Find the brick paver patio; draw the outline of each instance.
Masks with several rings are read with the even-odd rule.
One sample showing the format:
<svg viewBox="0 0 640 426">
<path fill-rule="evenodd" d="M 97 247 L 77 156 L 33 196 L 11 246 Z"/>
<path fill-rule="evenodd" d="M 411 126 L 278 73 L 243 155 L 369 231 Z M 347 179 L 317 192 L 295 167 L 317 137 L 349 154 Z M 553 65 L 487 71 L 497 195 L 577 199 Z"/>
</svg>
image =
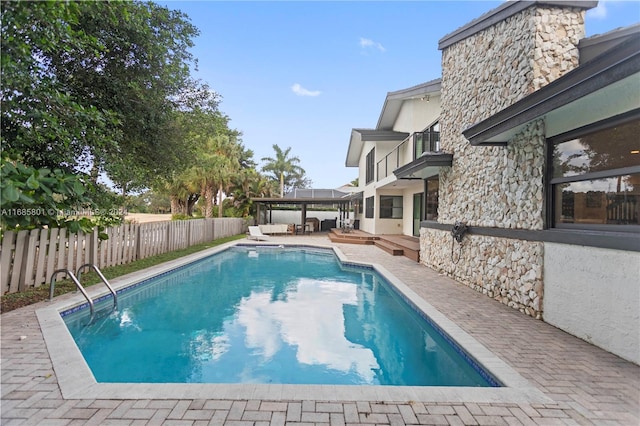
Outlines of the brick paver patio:
<svg viewBox="0 0 640 426">
<path fill-rule="evenodd" d="M 394 257 L 375 247 L 338 244 L 339 249 L 350 259 L 380 264 L 509 365 L 553 401 L 547 404 L 477 403 L 466 401 L 435 402 L 431 401 L 326 401 L 262 399 L 237 400 L 217 399 L 215 395 L 202 395 L 201 399 L 153 399 L 131 400 L 105 399 L 63 399 L 35 312 L 48 305 L 44 302 L 1 315 L 1 425 L 239 425 L 387 424 L 468 425 L 640 425 L 640 367 L 617 357 L 540 321 L 534 320 L 403 257 Z M 275 241 L 332 245 L 324 235 L 299 237 L 275 237 Z"/>
</svg>

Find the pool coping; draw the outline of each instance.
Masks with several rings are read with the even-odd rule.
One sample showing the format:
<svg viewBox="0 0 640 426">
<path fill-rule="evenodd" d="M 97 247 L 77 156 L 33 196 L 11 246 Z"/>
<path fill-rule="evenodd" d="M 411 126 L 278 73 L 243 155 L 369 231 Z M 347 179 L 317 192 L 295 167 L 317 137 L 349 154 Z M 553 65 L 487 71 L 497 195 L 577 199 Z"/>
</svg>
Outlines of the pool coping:
<svg viewBox="0 0 640 426">
<path fill-rule="evenodd" d="M 350 260 L 337 247 L 319 244 L 250 243 L 244 240 L 238 240 L 114 279 L 109 283 L 117 290 L 223 251 L 235 245 L 276 246 L 292 246 L 331 249 L 342 263 L 370 267 L 385 278 L 405 298 L 430 319 L 453 340 L 476 362 L 490 373 L 504 387 L 449 387 L 322 385 L 256 384 L 214 384 L 98 383 L 76 345 L 61 316 L 61 312 L 87 302 L 81 294 L 76 294 L 59 301 L 54 300 L 50 306 L 36 311 L 42 332 L 63 397 L 71 399 L 81 398 L 104 399 L 246 399 L 340 401 L 402 401 L 443 402 L 460 401 L 480 403 L 548 403 L 553 402 L 511 367 L 431 305 L 400 280 L 379 264 Z M 94 299 L 109 293 L 104 286 L 97 285 L 86 288 L 89 295 Z"/>
</svg>

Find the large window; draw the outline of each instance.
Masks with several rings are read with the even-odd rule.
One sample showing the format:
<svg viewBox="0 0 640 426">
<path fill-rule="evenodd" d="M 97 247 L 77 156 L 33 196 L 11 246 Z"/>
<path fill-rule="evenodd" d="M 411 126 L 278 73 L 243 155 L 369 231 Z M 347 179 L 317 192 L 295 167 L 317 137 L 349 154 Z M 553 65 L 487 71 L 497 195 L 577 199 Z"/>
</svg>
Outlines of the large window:
<svg viewBox="0 0 640 426">
<path fill-rule="evenodd" d="M 550 147 L 550 188 L 549 193 L 551 208 L 549 220 L 552 227 L 579 228 L 640 232 L 640 138 L 640 112 L 636 112 L 622 116 L 607 125 L 599 124 L 552 139 Z"/>
<path fill-rule="evenodd" d="M 367 197 L 365 200 L 365 217 L 368 218 L 373 218 L 374 216 L 374 201 L 375 197 L 371 196 L 373 197 Z"/>
<path fill-rule="evenodd" d="M 367 184 L 374 180 L 375 176 L 375 148 L 374 148 L 367 154 L 366 159 L 366 184 Z"/>
<path fill-rule="evenodd" d="M 380 195 L 380 218 L 385 218 L 402 219 L 403 215 L 403 196 L 388 196 Z"/>
<path fill-rule="evenodd" d="M 438 218 L 438 208 L 439 186 L 439 176 L 434 176 L 426 180 L 426 214 L 425 216 L 426 220 L 432 220 L 436 221 Z"/>
</svg>

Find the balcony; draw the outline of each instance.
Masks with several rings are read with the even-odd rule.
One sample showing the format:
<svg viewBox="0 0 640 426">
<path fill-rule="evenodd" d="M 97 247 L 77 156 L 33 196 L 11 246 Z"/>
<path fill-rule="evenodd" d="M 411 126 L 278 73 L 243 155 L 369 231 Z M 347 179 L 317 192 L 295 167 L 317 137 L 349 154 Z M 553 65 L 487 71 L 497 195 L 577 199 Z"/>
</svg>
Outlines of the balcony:
<svg viewBox="0 0 640 426">
<path fill-rule="evenodd" d="M 431 152 L 436 153 L 440 152 L 440 132 L 436 131 L 426 131 L 422 132 L 416 132 L 412 134 L 398 145 L 388 154 L 376 164 L 377 182 L 393 174 L 394 170 L 406 165 L 419 158 L 425 152 Z"/>
</svg>

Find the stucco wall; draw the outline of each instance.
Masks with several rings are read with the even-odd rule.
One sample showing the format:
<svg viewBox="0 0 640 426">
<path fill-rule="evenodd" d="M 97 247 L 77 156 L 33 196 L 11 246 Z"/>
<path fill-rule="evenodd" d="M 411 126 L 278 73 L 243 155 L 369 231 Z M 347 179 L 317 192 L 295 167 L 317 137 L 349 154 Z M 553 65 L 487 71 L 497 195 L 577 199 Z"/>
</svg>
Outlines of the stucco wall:
<svg viewBox="0 0 640 426">
<path fill-rule="evenodd" d="M 545 321 L 553 325 L 635 363 L 640 365 L 640 253 L 552 243 L 545 243 L 544 254 L 544 276 L 545 296 L 544 305 Z"/>
<path fill-rule="evenodd" d="M 543 230 L 543 192 L 545 128 L 542 120 L 532 123 L 504 147 L 474 147 L 462 136 L 462 130 L 500 111 L 578 66 L 578 41 L 584 34 L 584 11 L 571 8 L 550 8 L 537 5 L 528 8 L 444 49 L 442 53 L 442 87 L 441 146 L 444 151 L 453 154 L 453 166 L 440 173 L 439 222 L 449 224 L 460 220 L 472 226 Z M 451 261 L 451 237 L 448 232 L 430 229 L 421 231 L 421 262 L 447 274 L 461 282 L 534 317 L 541 318 L 543 249 L 541 243 L 502 238 L 466 236 L 459 259 Z"/>
<path fill-rule="evenodd" d="M 298 210 L 294 211 L 290 210 L 273 210 L 271 213 L 272 223 L 277 224 L 300 224 L 302 220 L 302 213 Z M 339 219 L 339 211 L 331 211 L 321 210 L 317 211 L 308 209 L 306 212 L 306 218 L 316 218 L 320 221 L 337 219 L 337 223 L 336 226 L 340 226 Z M 353 217 L 353 213 L 349 213 L 349 217 Z"/>
<path fill-rule="evenodd" d="M 421 99 L 413 99 L 404 101 L 401 108 L 395 123 L 394 122 L 393 130 L 401 132 L 406 132 L 410 133 L 420 131 L 438 119 L 441 109 L 441 100 L 440 96 L 431 95 L 427 98 Z"/>
</svg>

